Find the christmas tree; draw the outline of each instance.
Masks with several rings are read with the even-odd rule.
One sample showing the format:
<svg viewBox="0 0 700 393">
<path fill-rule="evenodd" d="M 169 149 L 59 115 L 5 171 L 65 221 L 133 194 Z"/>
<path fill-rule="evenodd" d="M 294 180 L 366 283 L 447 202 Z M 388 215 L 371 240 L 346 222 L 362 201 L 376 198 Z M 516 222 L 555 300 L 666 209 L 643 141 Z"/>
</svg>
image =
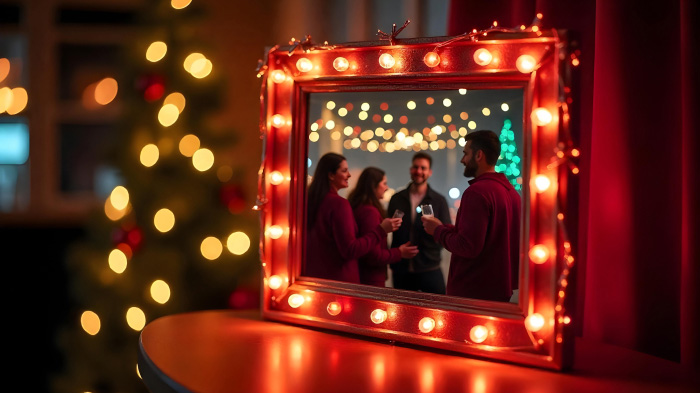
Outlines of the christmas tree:
<svg viewBox="0 0 700 393">
<path fill-rule="evenodd" d="M 64 371 L 53 379 L 53 390 L 60 392 L 128 392 L 147 391 L 136 370 L 138 335 L 147 322 L 166 315 L 202 309 L 239 308 L 255 306 L 258 299 L 259 264 L 257 255 L 258 217 L 251 209 L 253 192 L 242 185 L 242 172 L 227 151 L 235 142 L 235 131 L 213 129 L 207 121 L 222 98 L 220 74 L 216 72 L 207 47 L 196 39 L 194 30 L 203 13 L 186 1 L 151 1 L 139 22 L 143 32 L 139 40 L 126 49 L 121 75 L 114 75 L 120 86 L 118 99 L 123 111 L 119 140 L 105 161 L 117 170 L 120 180 L 100 209 L 91 218 L 87 228 L 88 238 L 72 247 L 68 259 L 73 311 L 68 325 L 59 334 L 57 341 L 66 357 Z"/>
<path fill-rule="evenodd" d="M 515 141 L 515 132 L 511 129 L 512 123 L 510 119 L 505 119 L 499 137 L 501 144 L 501 152 L 495 169 L 497 172 L 504 173 L 516 190 L 520 191 L 522 188 L 522 181 L 521 172 L 522 164 Z"/>
</svg>

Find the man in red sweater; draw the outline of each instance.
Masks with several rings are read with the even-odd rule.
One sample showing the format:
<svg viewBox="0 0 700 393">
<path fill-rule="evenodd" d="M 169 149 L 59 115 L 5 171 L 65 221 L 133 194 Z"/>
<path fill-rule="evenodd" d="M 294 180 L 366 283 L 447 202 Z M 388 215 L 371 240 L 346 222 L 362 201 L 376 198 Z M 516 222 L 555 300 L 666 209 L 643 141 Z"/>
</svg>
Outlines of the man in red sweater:
<svg viewBox="0 0 700 393">
<path fill-rule="evenodd" d="M 496 134 L 488 129 L 467 134 L 461 162 L 465 167 L 464 172 L 465 177 L 473 177 L 468 188 L 464 191 L 456 219 L 455 225 L 443 225 L 441 221 L 433 217 L 421 216 L 425 231 L 433 236 L 436 241 L 452 253 L 446 291 L 447 295 L 479 299 L 508 302 L 514 290 L 518 288 L 521 199 L 518 193 L 502 173 L 496 173 L 495 166 L 501 152 L 501 144 Z"/>
</svg>

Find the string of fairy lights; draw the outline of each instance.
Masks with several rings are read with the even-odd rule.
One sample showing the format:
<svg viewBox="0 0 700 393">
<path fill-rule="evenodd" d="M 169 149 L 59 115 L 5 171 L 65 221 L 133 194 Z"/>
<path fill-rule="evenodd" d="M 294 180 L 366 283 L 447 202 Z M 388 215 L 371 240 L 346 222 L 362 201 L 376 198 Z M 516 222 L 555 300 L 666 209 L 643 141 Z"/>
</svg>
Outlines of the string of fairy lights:
<svg viewBox="0 0 700 393">
<path fill-rule="evenodd" d="M 6 113 L 8 115 L 13 116 L 18 114 L 24 110 L 28 103 L 28 94 L 25 88 L 20 86 L 12 87 L 3 85 L 10 82 L 10 75 L 13 69 L 11 60 L 7 58 L 0 58 L 0 114 Z"/>
<path fill-rule="evenodd" d="M 186 107 L 186 98 L 181 92 L 171 92 L 160 101 L 165 94 L 164 84 L 156 82 L 150 85 L 144 92 L 144 99 L 148 102 L 161 102 L 155 116 L 157 121 L 162 127 L 167 128 L 175 124 Z M 218 259 L 223 253 L 224 247 L 233 255 L 242 255 L 250 249 L 250 238 L 244 232 L 235 231 L 226 236 L 208 236 L 201 240 L 199 251 L 204 258 L 212 261 Z M 211 150 L 201 146 L 201 140 L 192 132 L 181 137 L 177 143 L 177 148 L 181 156 L 191 160 L 192 166 L 199 172 L 205 172 L 214 168 L 215 156 Z M 107 105 L 115 99 L 118 89 L 118 82 L 112 78 L 105 78 L 88 86 L 83 95 L 83 102 L 88 109 L 93 108 L 94 104 Z M 116 222 L 128 216 L 133 210 L 129 193 L 126 187 L 119 185 L 113 189 L 104 204 L 104 214 L 110 220 Z M 143 167 L 150 168 L 157 165 L 162 154 L 170 152 L 164 146 L 173 146 L 173 137 L 167 137 L 155 143 L 144 143 L 138 154 L 138 160 Z M 203 79 L 212 73 L 213 64 L 204 54 L 196 52 L 188 54 L 182 62 L 184 70 L 196 79 Z M 120 242 L 107 256 L 107 265 L 114 274 L 120 275 L 127 270 L 134 251 L 126 242 Z M 169 207 L 162 207 L 153 211 L 152 224 L 159 233 L 167 233 L 175 227 L 177 220 L 175 213 Z M 165 304 L 171 299 L 171 289 L 167 282 L 155 277 L 148 291 L 155 302 Z M 147 321 L 147 317 L 142 309 L 133 305 L 126 311 L 125 318 L 127 325 L 136 332 L 143 329 Z M 81 314 L 80 322 L 84 331 L 91 335 L 99 334 L 101 327 L 100 317 L 93 310 L 86 310 Z M 148 47 L 145 54 L 146 61 L 155 63 L 167 57 L 168 45 L 162 41 L 154 41 Z M 223 164 L 216 170 L 217 177 L 222 183 L 231 179 L 233 172 L 232 168 Z M 171 6 L 175 9 L 183 9 L 190 4 L 192 0 L 171 0 Z"/>
</svg>

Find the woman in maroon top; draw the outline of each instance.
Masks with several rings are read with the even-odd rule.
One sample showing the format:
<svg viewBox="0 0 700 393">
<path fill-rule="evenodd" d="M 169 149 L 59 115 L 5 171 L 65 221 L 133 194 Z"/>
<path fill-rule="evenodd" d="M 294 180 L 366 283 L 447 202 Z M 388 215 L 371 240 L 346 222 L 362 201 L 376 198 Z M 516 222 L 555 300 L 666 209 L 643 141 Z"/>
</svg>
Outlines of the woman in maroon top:
<svg viewBox="0 0 700 393">
<path fill-rule="evenodd" d="M 353 210 L 358 227 L 360 236 L 370 233 L 386 216 L 386 211 L 380 202 L 388 188 L 384 170 L 374 167 L 368 167 L 361 174 L 355 188 L 347 198 Z M 386 234 L 384 234 L 383 239 L 366 254 L 359 259 L 359 265 L 360 283 L 370 285 L 384 287 L 387 276 L 387 264 L 398 262 L 403 258 L 413 258 L 418 252 L 417 246 L 411 246 L 409 241 L 397 248 L 388 249 Z"/>
<path fill-rule="evenodd" d="M 348 187 L 348 180 L 350 176 L 346 159 L 341 155 L 334 153 L 326 153 L 319 161 L 308 191 L 307 210 L 306 255 L 302 270 L 302 275 L 354 283 L 360 283 L 358 264 L 358 258 L 364 255 L 386 239 L 386 233 L 395 231 L 400 225 L 401 219 L 385 219 L 366 232 L 363 236 L 357 237 L 358 230 L 349 202 L 338 194 L 338 190 Z"/>
</svg>

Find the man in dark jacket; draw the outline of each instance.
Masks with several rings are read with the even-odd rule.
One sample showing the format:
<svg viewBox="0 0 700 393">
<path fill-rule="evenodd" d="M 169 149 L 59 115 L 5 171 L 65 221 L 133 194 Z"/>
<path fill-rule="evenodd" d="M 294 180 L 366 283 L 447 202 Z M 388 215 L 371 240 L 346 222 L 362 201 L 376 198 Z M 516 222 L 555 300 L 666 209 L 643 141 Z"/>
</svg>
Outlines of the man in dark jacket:
<svg viewBox="0 0 700 393">
<path fill-rule="evenodd" d="M 432 158 L 428 153 L 418 152 L 413 157 L 410 170 L 411 182 L 407 188 L 393 195 L 388 205 L 388 213 L 391 217 L 397 209 L 405 213 L 401 227 L 392 234 L 392 248 L 397 247 L 409 241 L 418 248 L 419 252 L 414 258 L 402 260 L 391 265 L 394 288 L 420 291 L 441 294 L 445 294 L 445 283 L 443 274 L 440 267 L 442 247 L 423 229 L 423 224 L 420 219 L 420 206 L 426 204 L 432 205 L 434 214 L 441 222 L 451 223 L 448 205 L 444 197 L 430 188 L 427 181 L 432 174 Z"/>
<path fill-rule="evenodd" d="M 422 220 L 427 233 L 432 234 L 437 241 L 452 253 L 447 284 L 447 295 L 460 296 L 469 298 L 508 302 L 514 290 L 518 288 L 521 199 L 518 193 L 503 174 L 495 172 L 495 166 L 501 151 L 501 143 L 493 131 L 483 130 L 467 134 L 463 157 L 461 161 L 465 166 L 464 173 L 465 177 L 474 177 L 463 194 L 454 226 L 449 224 L 445 225 L 438 218 L 422 216 Z"/>
</svg>

